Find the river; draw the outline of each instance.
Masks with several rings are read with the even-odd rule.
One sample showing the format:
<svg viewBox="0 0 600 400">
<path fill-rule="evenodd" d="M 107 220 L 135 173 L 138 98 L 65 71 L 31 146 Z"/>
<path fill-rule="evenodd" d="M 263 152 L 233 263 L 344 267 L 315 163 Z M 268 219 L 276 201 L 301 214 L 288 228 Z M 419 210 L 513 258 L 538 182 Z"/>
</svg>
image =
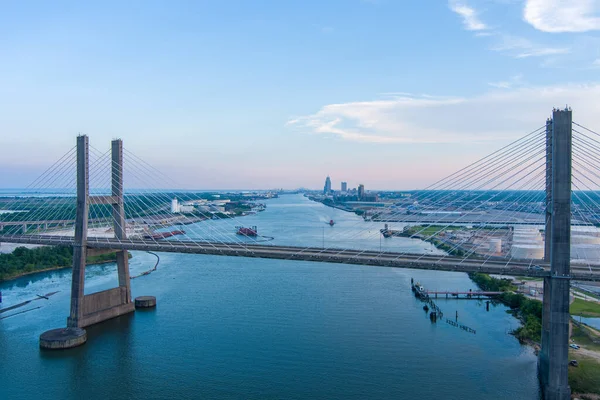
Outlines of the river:
<svg viewBox="0 0 600 400">
<path fill-rule="evenodd" d="M 156 295 L 158 304 L 156 310 L 140 311 L 88 328 L 88 341 L 84 346 L 66 351 L 39 351 L 38 338 L 42 332 L 65 325 L 69 307 L 70 270 L 50 271 L 0 283 L 4 307 L 34 298 L 36 294 L 59 292 L 46 300 L 35 300 L 18 310 L 26 313 L 10 316 L 12 312 L 0 314 L 0 399 L 274 399 L 465 399 L 539 399 L 535 356 L 530 348 L 522 346 L 508 332 L 519 324 L 500 304 L 486 312 L 484 303 L 475 301 L 439 300 L 445 318 L 433 325 L 410 290 L 411 277 L 432 289 L 474 289 L 466 274 L 350 265 L 162 253 L 157 272 L 132 281 L 132 295 Z M 429 244 L 404 238 L 380 239 L 377 233 L 382 224 L 364 222 L 353 214 L 323 206 L 298 195 L 289 195 L 267 201 L 267 210 L 256 215 L 214 223 L 214 230 L 233 232 L 232 225 L 258 226 L 259 233 L 275 238 L 267 243 L 436 252 Z M 108 264 L 86 268 L 86 294 L 116 285 L 116 265 Z M 148 253 L 134 252 L 130 263 L 132 276 L 151 268 L 156 258 Z M 454 320 L 458 312 L 458 322 L 477 331 L 473 334 L 447 323 L 446 317 Z M 331 218 L 337 222 L 332 228 L 325 223 Z"/>
</svg>

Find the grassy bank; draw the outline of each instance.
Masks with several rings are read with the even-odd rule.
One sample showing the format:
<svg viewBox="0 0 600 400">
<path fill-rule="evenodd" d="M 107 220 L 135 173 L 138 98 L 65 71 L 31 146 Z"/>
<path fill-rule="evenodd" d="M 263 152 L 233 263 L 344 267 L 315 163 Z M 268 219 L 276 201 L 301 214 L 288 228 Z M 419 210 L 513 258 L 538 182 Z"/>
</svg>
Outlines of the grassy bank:
<svg viewBox="0 0 600 400">
<path fill-rule="evenodd" d="M 600 352 L 600 337 L 593 332 L 586 326 L 573 321 L 572 328 L 571 339 L 577 344 L 582 346 L 589 350 L 597 351 Z"/>
<path fill-rule="evenodd" d="M 600 304 L 595 302 L 587 301 L 577 298 L 570 304 L 570 311 L 571 315 L 586 317 L 596 318 L 600 318 Z"/>
<path fill-rule="evenodd" d="M 508 306 L 516 317 L 520 319 L 523 325 L 512 332 L 521 342 L 525 342 L 532 341 L 537 343 L 541 343 L 542 309 L 542 302 L 530 299 L 521 294 L 511 292 L 516 289 L 510 280 L 490 277 L 489 275 L 477 273 L 470 273 L 469 276 L 478 286 L 481 290 L 488 291 L 500 291 L 504 293 L 497 297 L 499 301 Z"/>
<path fill-rule="evenodd" d="M 573 393 L 600 394 L 600 364 L 597 360 L 579 355 L 576 351 L 569 353 L 569 359 L 576 359 L 578 362 L 578 367 L 569 366 L 569 384 Z"/>
<path fill-rule="evenodd" d="M 12 279 L 28 274 L 56 269 L 72 267 L 73 251 L 72 247 L 64 246 L 46 246 L 30 249 L 23 247 L 19 247 L 9 254 L 0 254 L 0 281 Z M 98 264 L 116 261 L 116 252 L 87 257 L 87 264 Z"/>
</svg>

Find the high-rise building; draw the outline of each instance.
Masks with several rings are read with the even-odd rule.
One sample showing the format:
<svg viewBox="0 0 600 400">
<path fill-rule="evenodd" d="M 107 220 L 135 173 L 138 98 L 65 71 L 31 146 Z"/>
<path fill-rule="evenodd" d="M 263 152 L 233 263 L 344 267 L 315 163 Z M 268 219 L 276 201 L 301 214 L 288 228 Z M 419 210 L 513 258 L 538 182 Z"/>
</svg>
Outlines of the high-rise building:
<svg viewBox="0 0 600 400">
<path fill-rule="evenodd" d="M 327 176 L 325 181 L 324 190 L 324 194 L 330 194 L 331 192 L 331 180 L 329 176 Z"/>
<path fill-rule="evenodd" d="M 171 213 L 179 213 L 180 211 L 178 201 L 175 197 L 171 202 Z"/>
<path fill-rule="evenodd" d="M 341 182 L 341 190 L 342 192 L 346 192 L 347 190 L 347 182 Z"/>
<path fill-rule="evenodd" d="M 363 200 L 365 195 L 365 191 L 364 186 L 363 184 L 359 184 L 358 189 L 358 198 L 359 200 Z"/>
</svg>

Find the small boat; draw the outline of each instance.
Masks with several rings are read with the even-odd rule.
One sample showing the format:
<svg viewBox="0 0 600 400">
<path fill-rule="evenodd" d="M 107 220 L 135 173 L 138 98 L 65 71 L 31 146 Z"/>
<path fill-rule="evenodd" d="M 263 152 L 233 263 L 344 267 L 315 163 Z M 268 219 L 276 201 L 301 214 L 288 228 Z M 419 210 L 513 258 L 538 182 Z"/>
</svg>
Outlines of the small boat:
<svg viewBox="0 0 600 400">
<path fill-rule="evenodd" d="M 331 226 L 333 226 L 335 223 L 333 219 L 330 219 L 329 224 Z"/>
<path fill-rule="evenodd" d="M 243 227 L 239 226 L 241 227 L 237 227 L 236 226 L 237 230 L 236 234 L 249 237 L 254 237 L 258 236 L 257 229 L 256 225 L 250 228 L 251 227 Z"/>
</svg>

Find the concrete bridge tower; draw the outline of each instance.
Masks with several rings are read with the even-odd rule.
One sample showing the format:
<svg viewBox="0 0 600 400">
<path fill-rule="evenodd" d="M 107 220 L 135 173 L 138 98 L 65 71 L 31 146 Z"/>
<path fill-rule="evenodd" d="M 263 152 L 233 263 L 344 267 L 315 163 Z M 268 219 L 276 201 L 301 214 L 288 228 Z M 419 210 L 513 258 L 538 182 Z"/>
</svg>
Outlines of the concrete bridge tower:
<svg viewBox="0 0 600 400">
<path fill-rule="evenodd" d="M 549 257 L 551 268 L 551 276 L 544 279 L 543 314 L 542 329 L 542 347 L 539 357 L 539 374 L 545 400 L 569 400 L 571 392 L 568 383 L 568 349 L 569 335 L 570 247 L 571 225 L 571 182 L 572 160 L 572 113 L 570 109 L 559 110 L 555 109 L 551 121 L 547 122 L 547 144 L 551 144 L 547 154 L 547 178 L 546 182 L 547 188 L 547 205 L 546 240 L 548 244 L 545 257 Z"/>
<path fill-rule="evenodd" d="M 87 136 L 78 136 L 77 141 L 77 200 L 73 260 L 70 315 L 67 319 L 67 328 L 48 331 L 40 335 L 40 346 L 44 348 L 69 348 L 85 343 L 87 338 L 86 333 L 82 328 L 136 310 L 131 298 L 130 280 L 127 250 L 109 250 L 116 253 L 118 272 L 118 287 L 86 295 L 84 294 L 86 260 L 88 253 L 87 242 L 89 203 L 112 206 L 112 216 L 115 238 L 119 240 L 126 239 L 123 191 L 123 149 L 121 140 L 112 140 L 112 190 L 110 196 L 89 196 L 89 142 Z"/>
<path fill-rule="evenodd" d="M 116 251 L 118 272 L 118 287 L 84 296 L 86 256 L 87 258 L 87 237 L 88 215 L 90 199 L 95 204 L 106 204 L 112 206 L 112 215 L 115 237 L 120 240 L 126 238 L 123 196 L 123 152 L 121 140 L 113 140 L 112 145 L 112 191 L 111 196 L 89 196 L 89 181 L 88 136 L 79 136 L 77 140 L 77 207 L 73 267 L 70 317 L 67 320 L 67 326 L 81 328 L 133 311 L 135 307 L 131 299 L 129 271 L 127 250 Z"/>
</svg>

